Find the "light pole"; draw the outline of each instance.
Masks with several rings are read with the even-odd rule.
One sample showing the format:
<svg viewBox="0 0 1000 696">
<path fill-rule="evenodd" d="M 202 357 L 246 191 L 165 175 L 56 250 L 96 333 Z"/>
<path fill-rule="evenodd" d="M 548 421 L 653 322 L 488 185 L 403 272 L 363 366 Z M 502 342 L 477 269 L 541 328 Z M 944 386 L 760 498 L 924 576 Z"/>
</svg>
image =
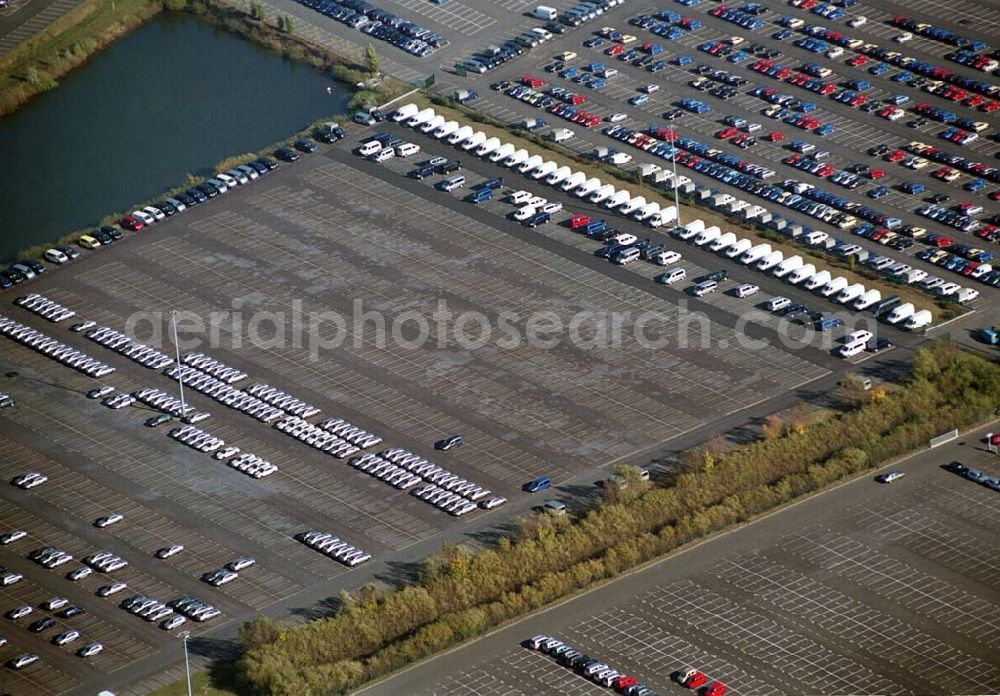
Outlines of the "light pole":
<svg viewBox="0 0 1000 696">
<path fill-rule="evenodd" d="M 177 336 L 176 317 L 176 311 L 172 310 L 171 314 L 171 318 L 173 337 L 175 348 L 176 364 L 178 372 L 177 376 L 179 384 L 181 407 L 181 416 L 186 415 L 186 406 L 184 398 L 182 370 L 179 348 L 179 344 Z"/>
<path fill-rule="evenodd" d="M 676 223 L 675 227 L 680 227 L 681 223 L 680 214 L 679 197 L 676 164 L 676 159 L 677 149 L 675 136 L 671 142 L 672 150 L 671 149 L 672 155 L 673 176 L 672 180 L 675 200 L 675 211 Z"/>
<path fill-rule="evenodd" d="M 192 688 L 191 675 L 188 656 L 187 642 L 190 637 L 190 631 L 184 631 L 179 634 L 179 636 L 182 640 L 183 644 L 184 655 L 188 696 L 193 696 Z"/>
</svg>

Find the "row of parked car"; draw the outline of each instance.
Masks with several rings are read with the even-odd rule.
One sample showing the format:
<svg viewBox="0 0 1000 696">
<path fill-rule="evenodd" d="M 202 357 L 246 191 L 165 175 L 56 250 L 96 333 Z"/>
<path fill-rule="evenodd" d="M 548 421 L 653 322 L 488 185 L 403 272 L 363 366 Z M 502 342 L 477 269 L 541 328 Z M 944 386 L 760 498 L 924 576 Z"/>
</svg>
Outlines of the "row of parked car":
<svg viewBox="0 0 1000 696">
<path fill-rule="evenodd" d="M 317 530 L 298 533 L 295 538 L 303 544 L 328 556 L 350 567 L 354 567 L 371 559 L 371 555 L 361 550 L 331 534 Z"/>
<path fill-rule="evenodd" d="M 363 0 L 299 0 L 302 4 L 357 30 L 391 44 L 402 50 L 418 57 L 427 56 L 435 50 L 446 46 L 449 42 L 438 34 L 414 22 L 405 19 Z"/>
<path fill-rule="evenodd" d="M 173 358 L 156 349 L 130 338 L 124 333 L 110 327 L 102 326 L 91 329 L 84 334 L 87 338 L 124 356 L 150 369 L 159 370 L 175 362 Z"/>
<path fill-rule="evenodd" d="M 225 445 L 225 441 L 193 425 L 186 425 L 171 430 L 168 435 L 177 441 L 201 452 L 208 453 L 214 452 Z"/>
<path fill-rule="evenodd" d="M 92 377 L 99 378 L 106 376 L 114 372 L 115 368 L 102 362 L 31 327 L 20 323 L 13 319 L 0 315 L 0 335 L 6 336 L 43 354 L 65 365 Z"/>
<path fill-rule="evenodd" d="M 589 656 L 558 639 L 545 635 L 537 635 L 526 641 L 527 647 L 555 657 L 560 664 L 573 670 L 597 684 L 614 689 L 625 696 L 658 696 L 657 692 L 641 683 L 637 679 L 613 668 L 600 660 Z"/>
<path fill-rule="evenodd" d="M 308 418 L 314 416 L 320 412 L 319 408 L 306 403 L 295 397 L 265 383 L 256 383 L 242 389 L 247 393 L 264 401 L 288 413 L 301 418 Z"/>
<path fill-rule="evenodd" d="M 75 316 L 76 312 L 42 295 L 34 293 L 16 299 L 15 304 L 24 308 L 31 312 L 52 322 L 56 323 Z"/>
<path fill-rule="evenodd" d="M 271 423 L 285 416 L 284 412 L 255 397 L 251 396 L 223 381 L 189 365 L 179 365 L 174 364 L 169 367 L 165 373 L 170 378 L 182 380 L 184 385 L 208 396 L 228 407 L 238 410 L 266 423 Z"/>
<path fill-rule="evenodd" d="M 256 479 L 260 479 L 275 473 L 278 471 L 278 467 L 270 462 L 255 454 L 249 453 L 240 453 L 227 462 L 228 466 Z"/>
<path fill-rule="evenodd" d="M 181 358 L 181 362 L 213 377 L 227 384 L 232 384 L 247 378 L 247 374 L 241 370 L 227 365 L 208 355 L 198 352 L 185 353 Z"/>
<path fill-rule="evenodd" d="M 359 446 L 344 438 L 327 431 L 301 418 L 294 416 L 289 416 L 275 423 L 275 428 L 316 449 L 337 458 L 346 458 L 359 452 Z"/>
</svg>

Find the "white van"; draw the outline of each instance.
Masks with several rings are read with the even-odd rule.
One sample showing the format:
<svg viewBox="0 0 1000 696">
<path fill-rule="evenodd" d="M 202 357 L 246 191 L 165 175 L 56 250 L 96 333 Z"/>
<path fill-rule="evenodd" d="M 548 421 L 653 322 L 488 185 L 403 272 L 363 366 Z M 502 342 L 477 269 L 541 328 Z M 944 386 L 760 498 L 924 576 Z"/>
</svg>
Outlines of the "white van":
<svg viewBox="0 0 1000 696">
<path fill-rule="evenodd" d="M 358 154 L 365 157 L 370 156 L 382 150 L 383 148 L 382 144 L 378 141 L 373 140 L 362 144 L 358 149 Z"/>
<path fill-rule="evenodd" d="M 735 289 L 735 293 L 738 298 L 745 298 L 757 294 L 759 291 L 759 287 L 749 283 L 747 284 L 742 284 Z"/>
<path fill-rule="evenodd" d="M 465 177 L 461 175 L 457 175 L 443 181 L 440 185 L 441 190 L 447 192 L 453 191 L 463 186 L 465 182 Z"/>
<path fill-rule="evenodd" d="M 639 259 L 640 257 L 640 250 L 634 247 L 630 247 L 621 251 L 620 253 L 611 258 L 613 262 L 619 265 L 625 265 Z"/>
<path fill-rule="evenodd" d="M 516 205 L 522 205 L 534 196 L 529 191 L 519 190 L 509 194 L 509 201 Z"/>
<path fill-rule="evenodd" d="M 713 281 L 706 281 L 699 283 L 693 288 L 692 293 L 695 297 L 700 297 L 714 292 L 717 290 L 718 286 L 717 282 Z"/>
<path fill-rule="evenodd" d="M 419 145 L 412 143 L 405 143 L 395 148 L 395 154 L 400 157 L 407 157 L 419 153 L 421 149 Z"/>
<path fill-rule="evenodd" d="M 863 343 L 867 344 L 874 336 L 874 335 L 871 331 L 860 329 L 861 330 L 856 330 L 848 334 L 844 337 L 844 344 Z"/>
<path fill-rule="evenodd" d="M 370 157 L 371 160 L 378 163 L 384 162 L 388 160 L 393 158 L 395 154 L 392 148 L 384 148 L 376 153 Z"/>
<path fill-rule="evenodd" d="M 855 342 L 846 344 L 837 349 L 837 355 L 842 358 L 849 358 L 861 353 L 865 350 L 866 342 Z"/>
<path fill-rule="evenodd" d="M 532 12 L 532 16 L 538 19 L 549 21 L 556 19 L 558 12 L 553 8 L 548 6 L 538 5 Z"/>
<path fill-rule="evenodd" d="M 975 300 L 980 294 L 978 290 L 971 288 L 963 288 L 957 292 L 956 300 L 962 304 Z"/>
<path fill-rule="evenodd" d="M 908 330 L 916 330 L 922 328 L 930 323 L 932 319 L 931 311 L 927 310 L 921 310 L 914 313 L 905 320 L 904 327 Z"/>
<path fill-rule="evenodd" d="M 890 324 L 896 324 L 908 318 L 913 314 L 915 309 L 913 303 L 905 303 L 898 306 L 886 315 L 884 321 Z"/>
</svg>

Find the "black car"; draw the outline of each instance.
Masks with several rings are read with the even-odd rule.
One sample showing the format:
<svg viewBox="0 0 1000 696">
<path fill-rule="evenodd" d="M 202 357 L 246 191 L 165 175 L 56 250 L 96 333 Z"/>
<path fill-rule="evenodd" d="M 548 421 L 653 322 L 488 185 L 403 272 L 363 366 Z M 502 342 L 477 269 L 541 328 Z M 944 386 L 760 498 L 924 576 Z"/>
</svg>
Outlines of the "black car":
<svg viewBox="0 0 1000 696">
<path fill-rule="evenodd" d="M 448 174 L 452 172 L 460 170 L 462 167 L 461 163 L 457 161 L 450 161 L 443 164 L 437 166 L 437 173 L 443 175 Z"/>
<path fill-rule="evenodd" d="M 188 207 L 192 207 L 200 202 L 197 199 L 185 192 L 182 192 L 174 195 L 175 198 Z"/>
<path fill-rule="evenodd" d="M 317 144 L 313 141 L 306 138 L 300 138 L 295 140 L 293 144 L 296 150 L 306 153 L 316 152 L 318 148 Z"/>
<path fill-rule="evenodd" d="M 12 268 L 5 270 L 5 274 L 15 286 L 27 280 L 27 278 L 23 273 Z"/>
<path fill-rule="evenodd" d="M 255 161 L 260 163 L 265 166 L 268 171 L 271 171 L 275 169 L 279 166 L 276 161 L 266 156 L 262 156 Z"/>
<path fill-rule="evenodd" d="M 29 630 L 36 633 L 39 633 L 48 629 L 55 625 L 55 619 L 47 616 L 46 618 L 38 620 L 29 625 Z"/>
<path fill-rule="evenodd" d="M 419 180 L 425 178 L 434 174 L 435 170 L 433 166 L 426 165 L 417 168 L 409 172 L 407 176 Z"/>
<path fill-rule="evenodd" d="M 662 113 L 662 117 L 667 120 L 674 120 L 684 115 L 684 112 L 680 109 L 674 109 L 674 110 Z"/>
<path fill-rule="evenodd" d="M 373 109 L 369 111 L 369 115 L 377 122 L 383 122 L 387 120 L 387 114 L 383 111 L 379 109 Z"/>
<path fill-rule="evenodd" d="M 38 275 L 42 274 L 46 269 L 40 262 L 34 259 L 27 259 L 20 262 L 29 268 L 33 271 Z"/>
<path fill-rule="evenodd" d="M 83 608 L 76 606 L 71 606 L 64 609 L 58 613 L 58 616 L 65 618 L 72 618 L 76 616 L 84 614 L 86 612 Z"/>
<path fill-rule="evenodd" d="M 803 304 L 792 304 L 780 311 L 780 314 L 785 315 L 789 315 L 797 313 L 805 312 L 809 311 L 807 306 Z"/>
<path fill-rule="evenodd" d="M 163 201 L 155 204 L 154 203 L 154 207 L 161 211 L 168 217 L 172 216 L 178 212 L 177 208 L 173 204 Z"/>
<path fill-rule="evenodd" d="M 936 204 L 948 201 L 950 199 L 950 195 L 942 193 L 935 193 L 926 197 L 924 200 L 931 203 Z"/>
<path fill-rule="evenodd" d="M 595 251 L 595 256 L 606 259 L 610 258 L 621 250 L 625 248 L 625 246 L 617 243 L 612 243 L 604 246 Z"/>
<path fill-rule="evenodd" d="M 946 469 L 952 472 L 960 475 L 964 475 L 969 469 L 968 467 L 960 462 L 956 461 L 951 461 L 946 467 Z"/>
<path fill-rule="evenodd" d="M 447 451 L 462 445 L 463 444 L 463 440 L 461 436 L 456 434 L 443 439 L 436 442 L 434 446 L 435 449 L 441 451 Z"/>
<path fill-rule="evenodd" d="M 102 229 L 98 229 L 91 232 L 91 236 L 98 240 L 102 245 L 106 245 L 110 244 L 114 241 L 111 236 Z"/>
<path fill-rule="evenodd" d="M 198 203 L 202 203 L 208 200 L 208 196 L 202 191 L 199 188 L 193 187 L 186 191 L 186 195 L 192 198 Z"/>
<path fill-rule="evenodd" d="M 720 282 L 724 280 L 728 277 L 728 271 L 724 269 L 710 272 L 698 278 L 696 282 L 705 282 L 709 281 Z"/>
<path fill-rule="evenodd" d="M 893 344 L 888 339 L 882 338 L 878 338 L 876 339 L 872 339 L 866 347 L 867 352 L 875 353 L 892 348 Z"/>
<path fill-rule="evenodd" d="M 80 254 L 79 250 L 71 246 L 67 245 L 60 245 L 56 247 L 56 249 L 66 255 L 68 258 L 73 259 L 79 258 Z"/>
<path fill-rule="evenodd" d="M 145 421 L 144 425 L 148 427 L 154 428 L 159 426 L 172 420 L 172 416 L 168 414 L 162 413 L 149 418 Z"/>
<path fill-rule="evenodd" d="M 195 189 L 200 191 L 210 199 L 217 196 L 221 193 L 218 188 L 212 184 L 207 182 L 206 182 L 195 185 Z"/>
<path fill-rule="evenodd" d="M 283 146 L 274 152 L 274 156 L 281 161 L 290 162 L 296 161 L 301 157 L 298 153 L 291 149 Z"/>
<path fill-rule="evenodd" d="M 12 287 L 14 284 L 12 280 L 7 276 L 5 272 L 0 272 L 0 289 L 6 289 Z"/>
<path fill-rule="evenodd" d="M 346 136 L 346 132 L 338 126 L 334 127 L 323 126 L 315 129 L 313 133 L 313 137 L 322 142 L 329 144 L 334 142 Z"/>
<path fill-rule="evenodd" d="M 124 233 L 119 229 L 111 226 L 107 226 L 106 231 L 108 235 L 113 239 L 111 240 L 118 241 L 124 237 Z"/>
<path fill-rule="evenodd" d="M 259 160 L 255 160 L 247 163 L 247 166 L 251 167 L 255 171 L 261 176 L 265 175 L 270 171 L 268 167 L 263 163 Z"/>
<path fill-rule="evenodd" d="M 650 243 L 641 248 L 640 258 L 644 260 L 650 260 L 657 254 L 665 250 L 665 245 L 658 243 Z"/>
</svg>

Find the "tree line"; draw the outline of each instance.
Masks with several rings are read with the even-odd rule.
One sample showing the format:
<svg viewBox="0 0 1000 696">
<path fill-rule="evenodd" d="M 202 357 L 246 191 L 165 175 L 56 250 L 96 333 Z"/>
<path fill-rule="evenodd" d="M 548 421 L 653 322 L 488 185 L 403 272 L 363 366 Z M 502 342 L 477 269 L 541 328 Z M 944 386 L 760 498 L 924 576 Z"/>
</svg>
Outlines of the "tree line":
<svg viewBox="0 0 1000 696">
<path fill-rule="evenodd" d="M 482 633 L 504 622 L 668 552 L 689 541 L 734 524 L 926 444 L 927 439 L 955 427 L 966 428 L 989 418 L 1000 404 L 1000 366 L 944 343 L 917 352 L 910 376 L 896 389 L 874 391 L 847 412 L 709 456 L 687 457 L 688 465 L 667 481 L 649 485 L 623 470 L 629 486 L 612 490 L 604 503 L 575 518 L 540 515 L 520 520 L 519 532 L 487 549 L 474 552 L 461 547 L 449 547 L 427 560 L 416 583 L 387 592 L 367 585 L 356 596 L 342 595 L 342 606 L 333 617 L 286 629 L 260 617 L 241 628 L 238 673 L 246 693 L 309 696 L 340 693 Z"/>
</svg>

